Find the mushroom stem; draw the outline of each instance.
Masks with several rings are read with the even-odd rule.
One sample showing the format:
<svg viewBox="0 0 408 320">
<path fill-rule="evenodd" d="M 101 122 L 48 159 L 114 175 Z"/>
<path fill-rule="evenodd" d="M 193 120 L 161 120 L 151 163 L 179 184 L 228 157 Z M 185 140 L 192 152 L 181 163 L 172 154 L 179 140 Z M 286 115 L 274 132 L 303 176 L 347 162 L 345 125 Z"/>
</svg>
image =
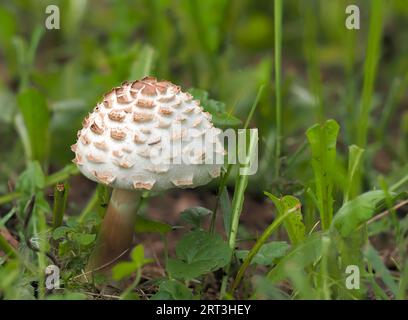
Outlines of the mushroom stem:
<svg viewBox="0 0 408 320">
<path fill-rule="evenodd" d="M 113 189 L 108 208 L 101 226 L 95 248 L 89 259 L 86 269 L 87 272 L 96 272 L 109 275 L 114 264 L 128 255 L 128 250 L 132 245 L 134 232 L 134 228 L 136 220 L 138 199 L 140 199 L 140 193 L 133 190 L 117 189 Z"/>
</svg>

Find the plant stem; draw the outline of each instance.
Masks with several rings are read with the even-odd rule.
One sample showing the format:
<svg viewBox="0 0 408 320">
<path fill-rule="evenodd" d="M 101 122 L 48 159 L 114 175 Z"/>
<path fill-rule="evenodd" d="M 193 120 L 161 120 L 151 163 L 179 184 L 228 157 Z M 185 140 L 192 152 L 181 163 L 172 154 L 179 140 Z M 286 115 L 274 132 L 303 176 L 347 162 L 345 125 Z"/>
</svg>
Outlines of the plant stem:
<svg viewBox="0 0 408 320">
<path fill-rule="evenodd" d="M 241 214 L 244 198 L 245 191 L 248 183 L 248 175 L 243 175 L 239 170 L 234 194 L 232 204 L 232 212 L 230 232 L 228 236 L 228 243 L 232 251 L 235 249 L 236 239 L 238 229 L 240 214 Z M 232 260 L 232 256 L 231 259 L 225 268 L 225 274 L 222 281 L 220 292 L 220 297 L 223 298 L 226 292 L 228 278 Z M 248 155 L 246 163 L 248 163 L 255 146 L 258 141 L 257 135 L 251 135 L 248 150 Z M 240 169 L 244 169 L 245 167 L 243 164 Z"/>
<path fill-rule="evenodd" d="M 132 246 L 135 222 L 137 217 L 138 199 L 140 199 L 140 193 L 133 191 L 135 190 L 114 189 L 112 194 L 106 214 L 102 223 L 95 248 L 89 259 L 86 271 L 92 271 L 96 269 L 102 273 L 109 274 L 113 265 L 108 263 L 114 261 Z M 99 267 L 106 265 L 103 269 Z"/>
<path fill-rule="evenodd" d="M 136 275 L 135 279 L 129 287 L 120 295 L 120 299 L 123 300 L 123 299 L 127 299 L 127 297 L 139 283 L 141 278 L 141 268 L 138 268 L 136 271 Z"/>
<path fill-rule="evenodd" d="M 246 270 L 250 264 L 252 260 L 259 251 L 262 246 L 269 238 L 272 234 L 282 223 L 293 211 L 287 211 L 286 213 L 280 216 L 276 219 L 268 227 L 257 241 L 248 254 L 240 268 L 230 290 L 230 294 L 233 295 L 233 293 L 238 286 Z"/>
<path fill-rule="evenodd" d="M 66 207 L 68 190 L 67 188 L 67 184 L 63 183 L 58 183 L 55 187 L 54 192 L 54 196 L 53 217 L 53 229 L 55 229 L 60 226 L 61 226 L 63 219 Z"/>
<path fill-rule="evenodd" d="M 366 52 L 366 56 L 364 68 L 364 80 L 361 104 L 360 116 L 358 119 L 357 145 L 363 148 L 366 146 L 367 140 L 367 134 L 369 118 L 372 107 L 372 101 L 374 85 L 377 69 L 378 61 L 380 57 L 380 47 L 382 32 L 383 8 L 383 0 L 374 0 L 371 2 L 370 23 L 368 42 Z"/>
<path fill-rule="evenodd" d="M 276 101 L 276 132 L 275 155 L 275 174 L 277 179 L 279 177 L 280 165 L 281 143 L 281 123 L 282 119 L 281 100 L 281 54 L 282 32 L 282 0 L 274 0 L 274 14 L 275 36 L 275 79 Z"/>
<path fill-rule="evenodd" d="M 408 175 L 405 176 L 390 187 L 390 191 L 395 191 L 408 182 Z"/>
<path fill-rule="evenodd" d="M 227 169 L 225 174 L 221 177 L 215 204 L 211 219 L 211 221 L 209 231 L 210 233 L 214 233 L 215 223 L 218 208 L 221 195 L 225 187 L 229 177 L 232 170 L 232 164 L 228 164 Z M 265 86 L 263 83 L 259 88 L 255 99 L 252 105 L 249 113 L 245 122 L 243 129 L 247 129 L 249 125 L 261 97 Z"/>
</svg>

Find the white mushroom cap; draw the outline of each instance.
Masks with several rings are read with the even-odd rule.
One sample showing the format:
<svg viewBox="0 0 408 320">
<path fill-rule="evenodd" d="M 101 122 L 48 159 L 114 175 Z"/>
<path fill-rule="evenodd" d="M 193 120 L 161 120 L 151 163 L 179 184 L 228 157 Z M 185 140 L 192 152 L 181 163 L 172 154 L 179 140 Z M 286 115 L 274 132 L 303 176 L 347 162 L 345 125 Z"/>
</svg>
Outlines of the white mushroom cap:
<svg viewBox="0 0 408 320">
<path fill-rule="evenodd" d="M 211 121 L 211 115 L 203 110 L 198 100 L 194 100 L 190 94 L 181 92 L 179 87 L 167 81 L 158 81 L 150 76 L 139 81 L 127 82 L 105 94 L 104 98 L 84 120 L 82 129 L 78 131 L 78 142 L 70 148 L 76 153 L 74 161 L 85 176 L 94 181 L 108 185 L 114 188 L 128 189 L 164 190 L 176 187 L 191 188 L 208 183 L 211 179 L 219 176 L 225 152 L 219 137 L 221 130 L 214 127 Z"/>
</svg>

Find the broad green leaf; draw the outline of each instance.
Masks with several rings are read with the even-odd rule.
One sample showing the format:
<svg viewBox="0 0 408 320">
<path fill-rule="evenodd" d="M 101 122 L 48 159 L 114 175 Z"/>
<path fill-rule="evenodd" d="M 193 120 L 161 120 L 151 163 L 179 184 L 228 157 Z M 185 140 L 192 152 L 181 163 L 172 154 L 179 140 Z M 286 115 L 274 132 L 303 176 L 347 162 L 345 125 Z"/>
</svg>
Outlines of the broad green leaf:
<svg viewBox="0 0 408 320">
<path fill-rule="evenodd" d="M 268 274 L 268 278 L 276 283 L 289 277 L 289 275 L 287 271 L 288 267 L 295 265 L 298 270 L 302 270 L 306 267 L 309 266 L 319 259 L 321 255 L 321 233 L 316 233 L 305 240 L 297 246 L 292 249 L 288 254 L 280 260 L 277 264 Z"/>
<path fill-rule="evenodd" d="M 273 242 L 267 243 L 262 246 L 251 262 L 251 264 L 270 265 L 275 263 L 276 259 L 283 257 L 286 253 L 290 247 L 286 242 L 282 241 L 275 241 Z M 245 259 L 250 251 L 248 250 L 240 250 L 236 252 L 236 256 L 240 259 Z"/>
<path fill-rule="evenodd" d="M 158 233 L 163 235 L 166 234 L 172 230 L 171 226 L 165 223 L 151 220 L 145 218 L 141 216 L 138 216 L 136 220 L 135 229 L 136 232 L 141 233 Z"/>
<path fill-rule="evenodd" d="M 28 155 L 29 159 L 37 160 L 41 162 L 47 159 L 49 148 L 49 133 L 48 133 L 50 118 L 50 113 L 44 96 L 35 89 L 30 88 L 23 91 L 18 95 L 18 103 L 20 111 L 22 115 L 27 132 L 29 141 L 29 148 L 30 154 Z"/>
<path fill-rule="evenodd" d="M 157 293 L 151 297 L 151 300 L 190 300 L 194 298 L 192 293 L 185 285 L 180 282 L 176 280 L 166 280 L 160 283 L 159 289 Z"/>
<path fill-rule="evenodd" d="M 318 201 L 318 205 L 321 218 L 322 228 L 323 230 L 327 230 L 330 226 L 333 214 L 333 180 L 332 176 L 334 172 L 334 168 L 336 159 L 336 141 L 339 130 L 339 126 L 335 120 L 327 120 L 325 124 L 317 124 L 308 129 L 306 133 L 307 138 L 311 147 L 312 159 L 311 163 L 314 171 L 316 190 L 316 197 Z"/>
<path fill-rule="evenodd" d="M 292 196 L 287 195 L 280 199 L 269 193 L 265 191 L 265 193 L 274 203 L 277 209 L 278 216 L 283 216 L 286 212 L 291 211 L 291 214 L 287 217 L 283 223 L 286 230 L 290 239 L 292 244 L 296 245 L 304 240 L 305 236 L 305 228 L 301 211 L 301 205 L 300 201 L 296 198 Z"/>
<path fill-rule="evenodd" d="M 179 279 L 190 279 L 195 278 L 201 275 L 218 269 L 225 266 L 228 262 L 231 256 L 231 250 L 226 242 L 225 243 L 218 234 L 210 234 L 201 230 L 197 230 L 182 238 L 176 247 L 176 254 L 178 259 L 169 259 L 167 266 L 167 270 L 172 277 Z"/>
<path fill-rule="evenodd" d="M 180 215 L 182 220 L 186 221 L 192 225 L 197 228 L 200 227 L 202 222 L 204 218 L 212 213 L 212 211 L 206 208 L 200 207 L 192 207 L 194 208 L 189 208 L 183 211 Z"/>
<path fill-rule="evenodd" d="M 29 195 L 35 193 L 35 191 L 44 187 L 45 183 L 45 177 L 40 165 L 38 161 L 30 161 L 27 166 L 24 172 L 20 175 L 18 179 L 16 188 L 20 191 Z"/>
<path fill-rule="evenodd" d="M 339 210 L 336 214 L 332 224 L 339 232 L 344 238 L 349 235 L 353 232 L 361 225 L 369 220 L 381 207 L 383 208 L 385 204 L 384 202 L 387 197 L 387 193 L 381 190 L 376 190 L 367 192 L 344 204 Z"/>
</svg>

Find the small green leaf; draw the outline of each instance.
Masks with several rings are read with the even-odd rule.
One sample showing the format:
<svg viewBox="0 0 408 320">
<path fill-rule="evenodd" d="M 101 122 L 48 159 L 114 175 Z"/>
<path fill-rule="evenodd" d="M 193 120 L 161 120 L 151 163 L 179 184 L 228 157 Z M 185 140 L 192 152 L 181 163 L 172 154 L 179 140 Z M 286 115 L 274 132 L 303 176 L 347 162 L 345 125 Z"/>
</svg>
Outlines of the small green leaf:
<svg viewBox="0 0 408 320">
<path fill-rule="evenodd" d="M 289 244 L 283 241 L 275 241 L 268 243 L 264 244 L 259 251 L 255 256 L 251 262 L 251 264 L 268 265 L 274 264 L 277 259 L 283 257 L 290 248 Z M 240 250 L 236 252 L 237 258 L 244 260 L 247 256 L 250 250 Z"/>
<path fill-rule="evenodd" d="M 151 300 L 190 300 L 194 298 L 192 292 L 183 284 L 176 280 L 166 280 L 160 283 L 159 289 L 157 293 L 151 297 Z"/>
<path fill-rule="evenodd" d="M 112 275 L 114 280 L 120 280 L 126 277 L 127 277 L 131 276 L 133 272 L 134 272 L 139 268 L 138 264 L 132 261 L 133 262 L 121 262 L 116 264 L 112 269 Z"/>
<path fill-rule="evenodd" d="M 178 259 L 168 259 L 167 270 L 172 277 L 179 279 L 192 279 L 209 272 L 214 271 L 226 265 L 230 259 L 231 255 L 231 250 L 226 242 L 225 243 L 219 235 L 212 235 L 201 230 L 197 230 L 183 237 L 176 247 L 176 254 Z"/>
<path fill-rule="evenodd" d="M 73 236 L 73 240 L 79 244 L 85 246 L 89 245 L 94 242 L 96 238 L 96 234 L 86 234 L 74 233 Z"/>
<path fill-rule="evenodd" d="M 141 233 L 158 233 L 163 235 L 166 234 L 172 230 L 171 226 L 165 223 L 151 220 L 145 218 L 141 216 L 138 216 L 136 220 L 135 229 L 136 232 Z"/>
<path fill-rule="evenodd" d="M 212 211 L 206 208 L 200 207 L 192 207 L 194 208 L 189 208 L 183 211 L 180 215 L 182 220 L 186 221 L 192 225 L 197 228 L 200 227 L 201 223 L 206 216 L 211 215 Z"/>
<path fill-rule="evenodd" d="M 291 211 L 291 213 L 288 217 L 283 223 L 290 239 L 292 244 L 296 245 L 304 240 L 305 236 L 305 228 L 301 211 L 301 205 L 300 201 L 296 198 L 292 196 L 284 196 L 281 200 L 270 193 L 266 192 L 265 193 L 274 203 L 277 209 L 278 216 L 283 216 L 286 212 Z"/>
<path fill-rule="evenodd" d="M 122 278 L 129 277 L 131 274 L 144 265 L 152 262 L 152 259 L 146 259 L 144 256 L 144 249 L 143 245 L 137 245 L 131 252 L 130 256 L 133 261 L 127 262 L 121 262 L 115 265 L 112 269 L 113 278 L 116 280 L 121 280 Z"/>
<path fill-rule="evenodd" d="M 138 245 L 132 250 L 131 254 L 131 258 L 133 262 L 137 264 L 138 267 L 140 267 L 144 265 L 153 261 L 152 259 L 146 259 L 144 256 L 144 248 L 142 245 Z"/>
<path fill-rule="evenodd" d="M 57 228 L 53 231 L 52 237 L 56 240 L 57 240 L 65 236 L 67 232 L 71 230 L 69 227 L 63 226 L 61 226 Z"/>
</svg>

